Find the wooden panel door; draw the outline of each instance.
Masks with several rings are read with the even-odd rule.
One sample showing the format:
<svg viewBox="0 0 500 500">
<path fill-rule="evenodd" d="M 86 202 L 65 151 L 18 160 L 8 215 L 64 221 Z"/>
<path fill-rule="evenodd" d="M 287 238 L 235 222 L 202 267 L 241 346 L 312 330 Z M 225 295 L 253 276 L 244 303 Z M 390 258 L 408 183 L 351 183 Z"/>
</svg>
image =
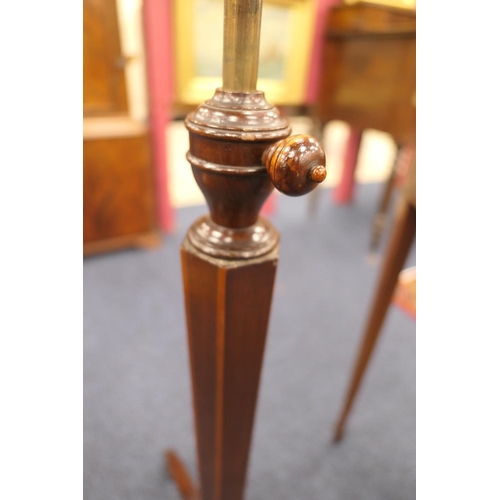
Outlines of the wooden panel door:
<svg viewBox="0 0 500 500">
<path fill-rule="evenodd" d="M 84 141 L 84 171 L 83 175 L 84 187 L 84 211 L 83 236 L 85 244 L 125 237 L 128 241 L 133 236 L 148 234 L 155 226 L 155 214 L 153 180 L 152 176 L 150 142 L 147 129 L 132 122 L 122 128 L 128 128 L 115 136 L 87 137 Z"/>
<path fill-rule="evenodd" d="M 83 243 L 84 255 L 136 246 L 151 246 L 160 242 L 156 214 L 155 183 L 150 129 L 147 123 L 128 117 L 126 83 L 124 71 L 125 60 L 121 55 L 118 19 L 115 0 L 84 0 L 84 59 L 83 176 Z"/>
<path fill-rule="evenodd" d="M 83 0 L 83 88 L 83 100 L 84 116 L 127 112 L 127 99 L 124 69 L 125 61 L 121 52 L 115 0 Z"/>
</svg>

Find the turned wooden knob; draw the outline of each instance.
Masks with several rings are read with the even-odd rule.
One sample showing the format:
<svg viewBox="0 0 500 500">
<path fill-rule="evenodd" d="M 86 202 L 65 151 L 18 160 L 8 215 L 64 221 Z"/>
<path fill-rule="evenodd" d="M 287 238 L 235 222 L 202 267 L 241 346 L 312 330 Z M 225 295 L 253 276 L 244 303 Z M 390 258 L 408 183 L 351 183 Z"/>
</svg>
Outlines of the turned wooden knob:
<svg viewBox="0 0 500 500">
<path fill-rule="evenodd" d="M 326 178 L 326 161 L 324 152 L 318 141 L 309 135 L 293 135 L 279 142 L 268 148 L 264 153 L 262 159 L 274 185 L 281 192 L 290 196 L 301 196 L 311 191 Z"/>
</svg>

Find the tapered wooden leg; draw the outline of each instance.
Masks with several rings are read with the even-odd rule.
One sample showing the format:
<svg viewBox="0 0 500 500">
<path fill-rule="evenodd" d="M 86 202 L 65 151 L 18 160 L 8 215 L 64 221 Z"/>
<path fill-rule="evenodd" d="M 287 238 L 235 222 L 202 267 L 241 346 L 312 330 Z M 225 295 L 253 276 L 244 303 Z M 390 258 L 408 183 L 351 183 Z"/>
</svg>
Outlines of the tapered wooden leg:
<svg viewBox="0 0 500 500">
<path fill-rule="evenodd" d="M 334 441 L 339 441 L 343 436 L 345 423 L 350 411 L 378 337 L 398 279 L 399 274 L 402 269 L 415 236 L 416 226 L 416 209 L 404 199 L 398 207 L 395 223 L 388 248 L 385 254 L 374 298 L 368 318 L 347 394 L 341 414 L 334 431 Z"/>
<path fill-rule="evenodd" d="M 275 274 L 278 258 L 277 248 L 263 257 L 244 260 L 226 260 L 214 258 L 200 252 L 186 239 L 183 244 L 181 250 L 194 405 L 199 470 L 202 500 L 242 500 L 264 349 Z"/>
<path fill-rule="evenodd" d="M 351 128 L 349 132 L 344 158 L 344 162 L 340 181 L 334 192 L 334 201 L 338 204 L 346 204 L 350 203 L 353 197 L 355 182 L 355 171 L 357 163 L 359 150 L 361 143 L 362 133 Z"/>
</svg>

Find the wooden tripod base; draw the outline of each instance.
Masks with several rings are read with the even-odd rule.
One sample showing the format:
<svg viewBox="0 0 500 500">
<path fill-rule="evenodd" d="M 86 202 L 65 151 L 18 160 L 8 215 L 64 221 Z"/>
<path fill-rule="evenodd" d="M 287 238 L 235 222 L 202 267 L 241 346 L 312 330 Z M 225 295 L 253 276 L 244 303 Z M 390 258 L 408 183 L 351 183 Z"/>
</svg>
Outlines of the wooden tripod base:
<svg viewBox="0 0 500 500">
<path fill-rule="evenodd" d="M 176 484 L 180 494 L 183 500 L 201 500 L 199 489 L 195 487 L 193 482 L 183 463 L 178 456 L 177 453 L 172 450 L 167 450 L 165 453 L 165 464 L 167 472 Z"/>
</svg>

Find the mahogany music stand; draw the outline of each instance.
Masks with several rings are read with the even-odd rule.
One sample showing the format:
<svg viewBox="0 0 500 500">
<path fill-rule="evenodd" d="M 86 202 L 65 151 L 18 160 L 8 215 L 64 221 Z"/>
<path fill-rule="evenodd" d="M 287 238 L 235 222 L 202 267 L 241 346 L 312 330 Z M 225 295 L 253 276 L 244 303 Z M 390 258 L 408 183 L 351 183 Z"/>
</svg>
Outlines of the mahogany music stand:
<svg viewBox="0 0 500 500">
<path fill-rule="evenodd" d="M 192 224 L 181 248 L 181 254 L 194 407 L 200 487 L 195 487 L 179 458 L 173 451 L 166 452 L 167 466 L 184 500 L 241 500 L 243 495 L 255 408 L 279 249 L 279 232 L 259 212 L 274 186 L 287 195 L 298 196 L 313 190 L 326 176 L 324 151 L 313 137 L 301 135 L 291 137 L 289 124 L 256 88 L 262 0 L 225 0 L 223 87 L 216 90 L 215 95 L 188 116 L 185 122 L 190 138 L 190 148 L 187 157 L 196 180 L 206 199 L 211 213 Z"/>
</svg>

